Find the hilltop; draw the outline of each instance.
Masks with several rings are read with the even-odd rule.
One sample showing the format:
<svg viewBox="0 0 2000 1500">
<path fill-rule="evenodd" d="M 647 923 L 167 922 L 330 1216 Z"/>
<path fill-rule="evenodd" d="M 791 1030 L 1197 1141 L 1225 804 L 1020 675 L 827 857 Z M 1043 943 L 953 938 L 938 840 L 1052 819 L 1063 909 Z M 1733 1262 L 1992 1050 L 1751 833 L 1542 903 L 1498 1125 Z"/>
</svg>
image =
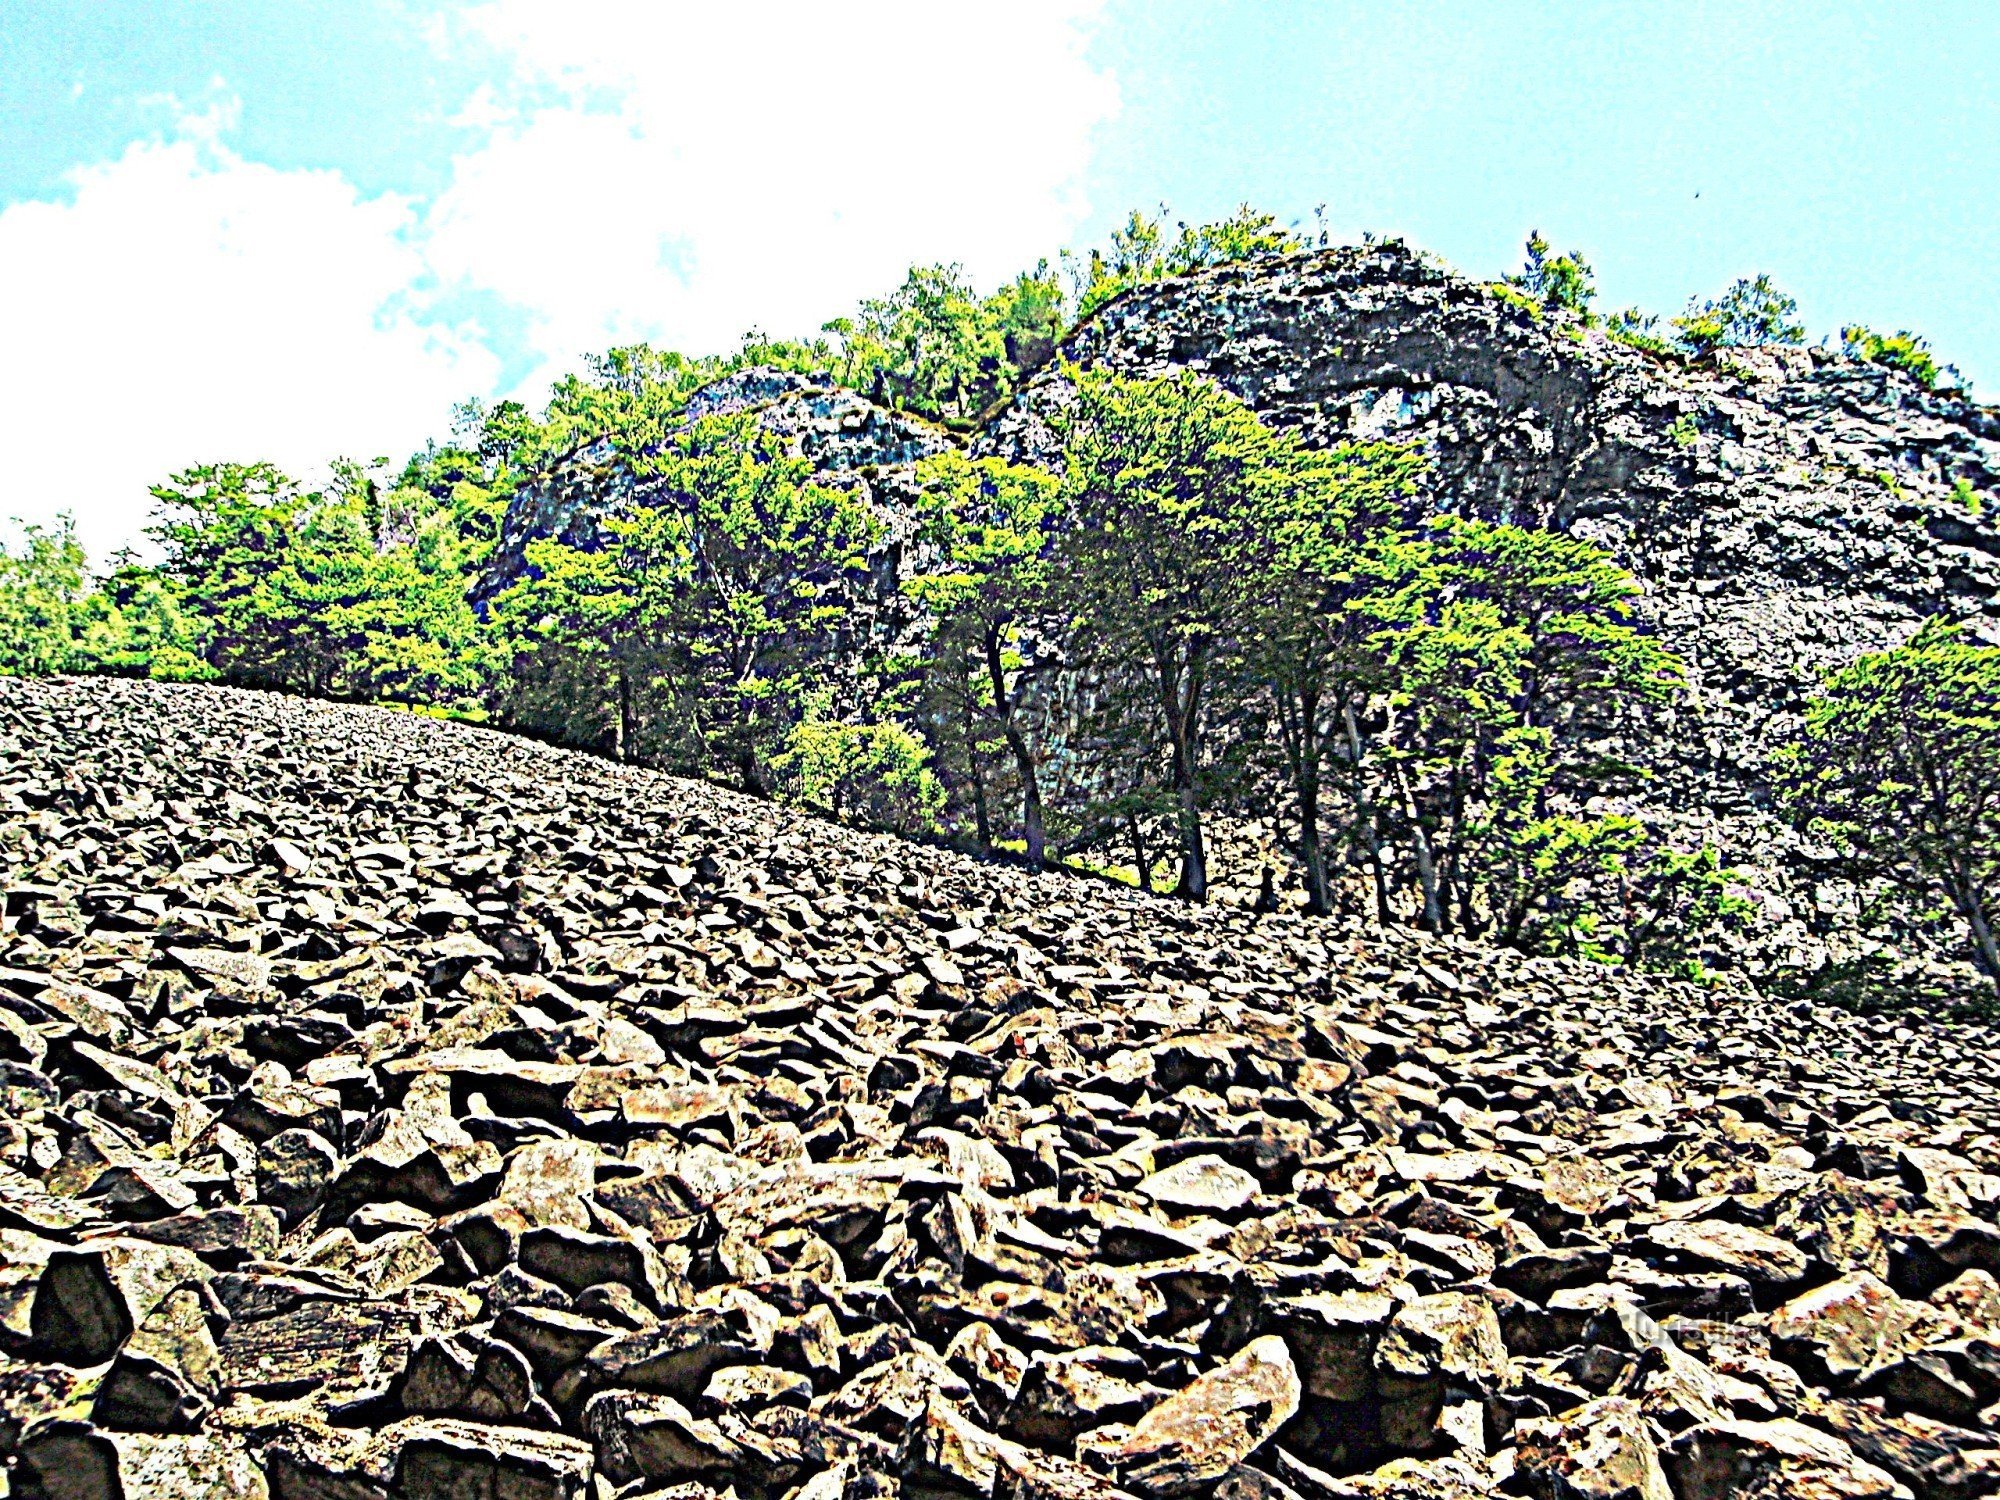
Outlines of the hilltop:
<svg viewBox="0 0 2000 1500">
<path fill-rule="evenodd" d="M 2000 1039 L 1991 1028 L 1767 1004 L 1609 969 L 1351 922 L 1200 908 L 844 829 L 705 785 L 428 717 L 209 688 L 103 681 L 0 681 L 0 1078 L 8 1103 L 0 1181 L 0 1446 L 17 1496 L 548 1497 L 623 1495 L 1096 1497 L 1466 1495 L 1994 1494 L 2000 1374 Z"/>
</svg>

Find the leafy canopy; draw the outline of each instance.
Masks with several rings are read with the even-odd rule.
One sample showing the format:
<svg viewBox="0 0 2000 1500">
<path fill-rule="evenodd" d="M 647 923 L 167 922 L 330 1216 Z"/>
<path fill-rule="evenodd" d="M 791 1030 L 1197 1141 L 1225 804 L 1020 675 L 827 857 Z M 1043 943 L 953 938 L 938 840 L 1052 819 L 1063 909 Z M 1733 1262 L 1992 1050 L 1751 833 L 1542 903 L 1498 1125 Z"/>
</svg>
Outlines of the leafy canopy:
<svg viewBox="0 0 2000 1500">
<path fill-rule="evenodd" d="M 1805 336 L 1804 326 L 1796 321 L 1797 301 L 1777 289 L 1768 274 L 1760 274 L 1754 278 L 1739 279 L 1718 299 L 1691 301 L 1684 315 L 1671 319 L 1681 345 L 1691 353 L 1706 353 L 1719 348 L 1801 344 Z"/>
<path fill-rule="evenodd" d="M 1996 897 L 2000 897 L 2000 648 L 1972 644 L 1952 625 L 1933 620 L 1899 648 L 1865 656 L 1830 677 L 1822 693 L 1808 706 L 1803 727 L 1781 759 L 1779 787 L 1785 803 L 1803 826 L 1837 844 L 1855 874 L 1885 878 L 1913 899 L 1943 900 L 1965 925 L 1975 963 L 2000 987 L 2000 948 L 1993 931 Z"/>
</svg>

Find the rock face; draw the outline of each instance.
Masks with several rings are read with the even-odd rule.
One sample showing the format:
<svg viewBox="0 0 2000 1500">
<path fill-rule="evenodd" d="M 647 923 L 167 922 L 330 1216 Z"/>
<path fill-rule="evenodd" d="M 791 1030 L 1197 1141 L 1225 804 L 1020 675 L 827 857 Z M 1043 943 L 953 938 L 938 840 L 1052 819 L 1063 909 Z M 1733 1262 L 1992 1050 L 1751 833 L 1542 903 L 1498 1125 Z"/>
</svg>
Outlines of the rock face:
<svg viewBox="0 0 2000 1500">
<path fill-rule="evenodd" d="M 1815 349 L 1730 350 L 1696 362 L 1649 354 L 1553 315 L 1540 316 L 1394 243 L 1250 262 L 1140 289 L 1107 305 L 1064 345 L 1063 361 L 1140 376 L 1186 367 L 1208 374 L 1271 420 L 1320 445 L 1375 437 L 1417 443 L 1432 457 L 1433 502 L 1441 510 L 1569 531 L 1604 545 L 1648 587 L 1644 613 L 1690 666 L 1693 692 L 1640 755 L 1656 779 L 1636 806 L 1651 819 L 1719 843 L 1729 860 L 1760 870 L 1770 945 L 1792 963 L 1819 961 L 1825 931 L 1854 917 L 1854 892 L 1816 879 L 1808 854 L 1768 814 L 1768 758 L 1825 670 L 1898 642 L 1933 613 L 1966 620 L 1977 637 L 2000 641 L 2000 412 L 1922 389 L 1907 376 Z M 1050 421 L 1069 396 L 1059 360 L 1038 376 L 975 446 L 1044 463 L 1059 452 Z"/>
<path fill-rule="evenodd" d="M 1992 1030 L 1778 1009 L 1445 939 L 1170 903 L 861 836 L 708 788 L 421 717 L 183 686 L 0 680 L 0 1451 L 9 1495 L 48 1497 L 581 1497 L 1186 1496 L 1902 1494 L 1975 1497 L 2000 1491 L 2000 1039 Z"/>
<path fill-rule="evenodd" d="M 972 444 L 974 449 L 1049 464 L 1058 453 L 1049 419 L 1066 400 L 1063 362 L 1145 375 L 1183 366 L 1206 372 L 1273 421 L 1325 444 L 1358 437 L 1415 441 L 1430 454 L 1438 508 L 1573 531 L 1605 545 L 1647 585 L 1646 614 L 1692 669 L 1692 692 L 1642 754 L 1655 778 L 1635 809 L 1757 871 L 1770 960 L 1814 966 L 1826 955 L 1825 936 L 1859 921 L 1857 893 L 1818 874 L 1811 854 L 1768 814 L 1768 756 L 1825 670 L 1896 642 L 1932 613 L 1964 618 L 1981 637 L 2000 641 L 2000 412 L 1922 389 L 1904 375 L 1813 349 L 1726 351 L 1698 362 L 1656 356 L 1521 306 L 1394 243 L 1250 261 L 1139 289 L 1103 307 Z M 850 394 L 770 371 L 747 371 L 703 392 L 690 411 L 757 409 L 836 483 L 863 485 L 886 527 L 872 595 L 856 618 L 851 645 L 880 645 L 910 628 L 898 597 L 913 461 L 951 441 L 948 435 Z M 602 448 L 585 448 L 512 505 L 488 593 L 520 572 L 526 541 L 537 536 L 589 537 L 593 516 L 629 500 L 632 484 Z M 1222 872 L 1228 882 L 1255 884 L 1255 869 Z"/>
<path fill-rule="evenodd" d="M 1183 366 L 1207 373 L 1270 419 L 1320 445 L 1367 437 L 1416 442 L 1431 455 L 1434 501 L 1444 510 L 1577 532 L 1605 545 L 1650 586 L 1653 619 L 1695 669 L 1713 741 L 1697 764 L 1721 783 L 1746 772 L 1730 755 L 1756 743 L 1755 718 L 1786 706 L 1827 667 L 1889 643 L 1930 613 L 1970 616 L 1986 633 L 2000 632 L 2000 528 L 1953 496 L 1961 479 L 1990 510 L 2000 488 L 2000 412 L 1924 391 L 1906 376 L 1814 349 L 1729 350 L 1696 362 L 1652 355 L 1555 316 L 1540 317 L 1396 244 L 1254 261 L 1140 289 L 1110 304 L 1074 334 L 1062 352 L 1071 363 L 1143 375 Z M 1065 400 L 1059 363 L 1037 377 L 980 443 L 1044 461 L 1057 452 L 1047 419 Z M 1754 780 L 1739 781 L 1731 807 L 1754 801 Z"/>
</svg>

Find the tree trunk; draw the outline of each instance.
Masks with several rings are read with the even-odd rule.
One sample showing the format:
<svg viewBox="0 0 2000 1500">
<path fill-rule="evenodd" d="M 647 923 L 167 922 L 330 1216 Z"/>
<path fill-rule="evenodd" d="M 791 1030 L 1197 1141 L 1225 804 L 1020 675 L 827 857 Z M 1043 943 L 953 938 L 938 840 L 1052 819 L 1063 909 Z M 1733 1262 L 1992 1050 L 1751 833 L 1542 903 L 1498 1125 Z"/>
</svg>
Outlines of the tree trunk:
<svg viewBox="0 0 2000 1500">
<path fill-rule="evenodd" d="M 1430 841 L 1419 817 L 1414 795 L 1409 786 L 1407 775 L 1399 768 L 1396 775 L 1410 825 L 1412 843 L 1423 901 L 1423 925 L 1430 931 L 1440 933 L 1444 931 L 1444 908 L 1439 891 L 1439 882 Z"/>
<path fill-rule="evenodd" d="M 1356 826 L 1360 829 L 1369 855 L 1379 926 L 1391 926 L 1392 916 L 1388 896 L 1387 876 L 1382 853 L 1380 832 L 1366 787 L 1362 765 L 1364 752 L 1357 718 L 1351 701 L 1343 701 L 1341 714 L 1353 769 Z"/>
<path fill-rule="evenodd" d="M 1046 833 L 1043 807 L 1035 761 L 1025 736 L 1009 721 L 1004 731 L 1005 738 L 1014 756 L 1022 785 L 1023 809 L 1023 832 L 1029 864 L 1039 871 L 1046 863 Z"/>
<path fill-rule="evenodd" d="M 1009 691 L 1003 655 L 1002 625 L 997 623 L 987 628 L 984 644 L 990 686 L 1004 738 L 1014 759 L 1022 787 L 1023 809 L 1023 834 L 1028 862 L 1036 870 L 1044 869 L 1046 862 L 1046 828 L 1037 768 L 1031 747 L 1015 721 L 1016 697 Z"/>
<path fill-rule="evenodd" d="M 969 779 L 972 786 L 978 846 L 982 853 L 990 853 L 992 848 L 991 826 L 985 782 L 979 766 L 977 752 L 968 745 L 968 757 Z"/>
<path fill-rule="evenodd" d="M 1138 888 L 1149 894 L 1153 893 L 1150 851 L 1144 837 L 1142 823 L 1136 812 L 1127 812 L 1127 830 L 1133 846 Z"/>
<path fill-rule="evenodd" d="M 1172 779 L 1183 865 L 1174 894 L 1193 902 L 1205 902 L 1208 891 L 1208 876 L 1196 778 L 1197 732 L 1203 666 L 1195 647 L 1189 647 L 1189 658 L 1184 664 L 1171 661 L 1164 652 L 1156 652 L 1156 664 L 1163 711 L 1171 749 Z"/>
<path fill-rule="evenodd" d="M 1206 857 L 1196 788 L 1191 774 L 1183 768 L 1183 754 L 1176 751 L 1176 784 L 1178 821 L 1182 848 L 1182 872 L 1175 891 L 1177 895 L 1194 902 L 1205 902 L 1208 891 Z"/>
<path fill-rule="evenodd" d="M 1956 880 L 1953 899 L 1968 923 L 1973 944 L 1976 965 L 2000 989 L 2000 947 L 1974 882 L 1962 873 Z"/>
<path fill-rule="evenodd" d="M 622 666 L 616 671 L 617 721 L 614 731 L 614 758 L 621 763 L 629 764 L 632 751 L 634 711 L 632 690 L 628 672 Z"/>
<path fill-rule="evenodd" d="M 1306 877 L 1309 915 L 1330 916 L 1332 909 L 1329 883 L 1319 830 L 1319 793 L 1317 765 L 1310 765 L 1302 777 L 1299 789 L 1301 846 L 1300 850 Z"/>
</svg>

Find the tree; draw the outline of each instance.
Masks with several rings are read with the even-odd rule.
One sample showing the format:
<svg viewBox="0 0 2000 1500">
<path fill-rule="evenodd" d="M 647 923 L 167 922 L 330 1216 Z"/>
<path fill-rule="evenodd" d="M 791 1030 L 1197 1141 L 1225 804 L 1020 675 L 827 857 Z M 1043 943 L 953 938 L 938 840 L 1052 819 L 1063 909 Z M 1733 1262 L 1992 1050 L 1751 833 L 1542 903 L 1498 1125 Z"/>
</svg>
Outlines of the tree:
<svg viewBox="0 0 2000 1500">
<path fill-rule="evenodd" d="M 934 559 L 931 566 L 907 579 L 904 589 L 933 622 L 932 670 L 957 685 L 956 706 L 1005 743 L 1022 791 L 1022 827 L 1029 863 L 1039 869 L 1045 860 L 1046 832 L 1037 749 L 1026 721 L 1027 706 L 1049 672 L 1062 663 L 1050 624 L 1054 532 L 1059 518 L 1059 482 L 1054 476 L 992 458 L 972 461 L 953 451 L 925 461 L 917 472 L 921 492 L 916 537 Z M 967 733 L 968 750 L 976 756 L 979 731 Z M 1032 637 L 1027 627 L 1040 623 L 1043 633 Z M 979 787 L 981 818 L 985 817 L 983 786 Z"/>
<path fill-rule="evenodd" d="M 113 570 L 84 598 L 79 614 L 75 667 L 80 671 L 171 680 L 196 680 L 213 674 L 199 654 L 200 638 L 198 623 L 184 610 L 176 585 L 156 569 L 134 563 L 128 553 L 113 558 Z"/>
<path fill-rule="evenodd" d="M 1689 303 L 1687 313 L 1670 320 L 1684 349 L 1699 355 L 1719 348 L 1801 344 L 1805 335 L 1804 326 L 1794 320 L 1798 309 L 1794 299 L 1777 290 L 1767 273 L 1736 281 L 1721 298 Z"/>
<path fill-rule="evenodd" d="M 1103 658 L 1147 682 L 1168 753 L 1181 856 L 1178 895 L 1205 900 L 1208 882 L 1199 798 L 1210 694 L 1245 607 L 1245 579 L 1222 560 L 1243 554 L 1254 517 L 1256 492 L 1284 462 L 1285 446 L 1244 404 L 1201 376 L 1184 372 L 1137 381 L 1102 372 L 1076 373 L 1077 400 L 1063 422 L 1065 478 L 1061 495 L 1068 519 L 1059 544 L 1059 574 L 1077 620 Z"/>
<path fill-rule="evenodd" d="M 811 464 L 792 453 L 749 412 L 700 418 L 655 450 L 627 456 L 637 484 L 629 508 L 604 520 L 602 536 L 580 545 L 545 539 L 527 549 L 532 572 L 497 605 L 516 638 L 531 650 L 567 652 L 603 662 L 615 693 L 613 742 L 619 754 L 630 759 L 643 732 L 686 747 L 688 768 L 707 775 L 728 767 L 746 791 L 765 793 L 765 764 L 795 720 L 809 670 L 841 615 L 877 528 L 863 501 L 849 491 L 813 482 Z M 643 710 L 647 703 L 664 704 L 665 724 Z M 574 674 L 557 670 L 558 687 L 576 681 Z"/>
<path fill-rule="evenodd" d="M 1804 829 L 1834 841 L 1857 877 L 1886 879 L 1910 899 L 1942 899 L 1966 926 L 1974 964 L 2000 988 L 2000 944 L 1994 933 L 1995 899 L 2000 893 L 2000 648 L 1971 644 L 1955 626 L 1933 619 L 1900 647 L 1865 656 L 1829 677 L 1822 692 L 1807 707 L 1803 727 L 1779 762 L 1778 786 L 1783 802 Z"/>
<path fill-rule="evenodd" d="M 1532 231 L 1526 242 L 1523 271 L 1508 280 L 1548 309 L 1573 312 L 1582 316 L 1587 324 L 1591 321 L 1590 306 L 1596 295 L 1593 269 L 1580 252 L 1574 251 L 1567 255 L 1552 255 L 1550 242 L 1538 231 Z"/>
<path fill-rule="evenodd" d="M 1592 748 L 1646 707 L 1669 698 L 1682 680 L 1682 666 L 1633 619 L 1638 583 L 1592 543 L 1562 534 L 1452 518 L 1436 524 L 1429 536 L 1394 543 L 1378 553 L 1378 601 L 1368 606 L 1386 623 L 1378 638 L 1390 671 L 1382 740 L 1387 778 L 1415 864 L 1425 924 L 1436 930 L 1519 932 L 1550 885 L 1554 866 L 1533 872 L 1558 847 L 1566 860 L 1595 856 L 1606 847 L 1598 835 L 1552 825 L 1573 793 L 1632 775 L 1632 768 Z"/>
<path fill-rule="evenodd" d="M 341 686 L 346 631 L 331 609 L 356 590 L 356 574 L 362 554 L 373 552 L 363 519 L 352 508 L 305 489 L 272 465 L 224 463 L 191 467 L 152 489 L 161 517 L 149 531 L 164 551 L 163 572 L 176 583 L 185 607 L 199 620 L 205 664 L 225 680 L 324 696 Z"/>
<path fill-rule="evenodd" d="M 1005 339 L 994 309 L 982 303 L 956 263 L 911 267 L 901 288 L 887 297 L 863 301 L 856 319 L 838 319 L 825 326 L 839 340 L 842 381 L 890 405 L 907 407 L 930 415 L 964 417 L 977 410 L 1004 388 Z"/>
<path fill-rule="evenodd" d="M 18 551 L 0 545 L 0 675 L 46 675 L 70 671 L 76 666 L 80 617 L 88 592 L 85 554 L 75 535 L 74 518 L 64 513 L 51 528 L 20 522 L 21 538 Z"/>
<path fill-rule="evenodd" d="M 1093 249 L 1085 260 L 1063 252 L 1071 274 L 1079 320 L 1128 289 L 1170 277 L 1186 275 L 1208 267 L 1268 255 L 1290 253 L 1307 247 L 1308 240 L 1279 224 L 1273 216 L 1244 204 L 1227 218 L 1202 225 L 1177 224 L 1178 235 L 1169 240 L 1160 221 L 1133 209 L 1122 227 L 1112 232 L 1109 252 Z"/>
<path fill-rule="evenodd" d="M 1348 445 L 1327 453 L 1311 453 L 1282 436 L 1275 442 L 1273 468 L 1253 490 L 1250 526 L 1239 535 L 1240 553 L 1226 562 L 1243 574 L 1247 597 L 1243 646 L 1246 671 L 1270 694 L 1279 744 L 1299 814 L 1299 855 L 1305 870 L 1309 911 L 1323 916 L 1333 909 L 1322 837 L 1322 796 L 1328 766 L 1343 764 L 1349 813 L 1342 831 L 1366 848 L 1375 880 L 1378 916 L 1387 921 L 1388 904 L 1375 812 L 1360 770 L 1360 721 L 1383 680 L 1381 655 L 1371 637 L 1377 624 L 1364 609 L 1375 583 L 1367 564 L 1380 537 L 1400 526 L 1425 465 L 1419 452 L 1384 444 Z"/>
</svg>

